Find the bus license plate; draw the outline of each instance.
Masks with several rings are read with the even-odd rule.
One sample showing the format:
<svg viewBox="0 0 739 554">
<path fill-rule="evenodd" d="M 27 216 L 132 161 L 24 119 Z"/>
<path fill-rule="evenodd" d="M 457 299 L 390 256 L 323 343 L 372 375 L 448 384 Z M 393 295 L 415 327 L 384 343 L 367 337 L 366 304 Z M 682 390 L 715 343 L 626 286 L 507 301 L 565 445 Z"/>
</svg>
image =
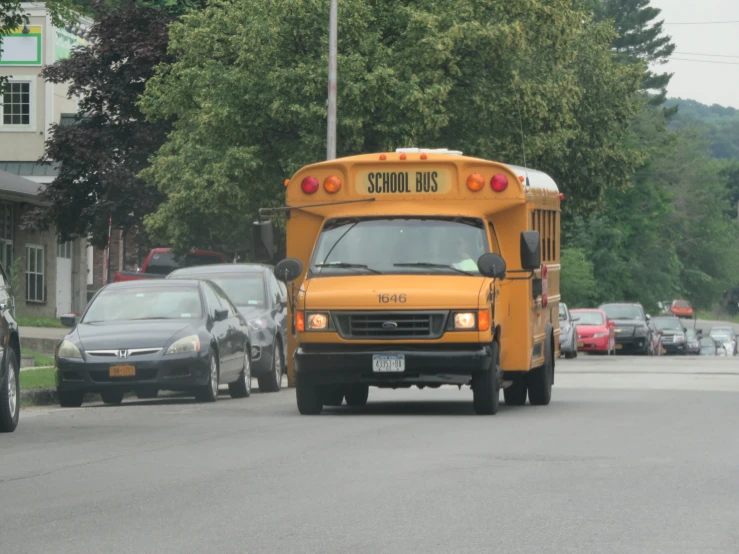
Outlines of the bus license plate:
<svg viewBox="0 0 739 554">
<path fill-rule="evenodd" d="M 109 372 L 110 377 L 126 377 L 135 376 L 136 373 L 135 366 L 129 365 L 118 365 L 110 367 Z"/>
<path fill-rule="evenodd" d="M 373 355 L 372 363 L 374 372 L 401 372 L 405 371 L 405 360 L 404 355 Z"/>
</svg>

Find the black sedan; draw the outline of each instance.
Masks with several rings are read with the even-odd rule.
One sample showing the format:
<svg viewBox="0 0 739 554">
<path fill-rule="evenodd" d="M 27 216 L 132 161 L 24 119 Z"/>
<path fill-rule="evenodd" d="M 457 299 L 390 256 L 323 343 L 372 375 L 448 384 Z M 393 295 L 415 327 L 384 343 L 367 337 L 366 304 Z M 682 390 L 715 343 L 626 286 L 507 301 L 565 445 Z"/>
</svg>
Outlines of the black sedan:
<svg viewBox="0 0 739 554">
<path fill-rule="evenodd" d="M 287 334 L 286 291 L 275 277 L 272 265 L 262 264 L 217 264 L 179 269 L 168 275 L 167 279 L 208 279 L 222 288 L 248 321 L 251 333 L 252 373 L 258 378 L 260 392 L 276 392 L 280 390 L 286 361 Z"/>
<path fill-rule="evenodd" d="M 134 390 L 139 398 L 153 398 L 162 390 L 193 392 L 199 401 L 210 402 L 217 400 L 219 383 L 228 383 L 230 395 L 235 398 L 248 397 L 251 391 L 250 333 L 245 319 L 233 305 L 221 288 L 211 282 L 192 280 L 145 280 L 110 284 L 99 291 L 90 302 L 78 323 L 75 315 L 61 316 L 63 324 L 75 327 L 56 348 L 56 379 L 59 402 L 62 407 L 80 407 L 85 392 L 99 392 L 106 404 L 120 404 L 126 391 Z"/>
</svg>

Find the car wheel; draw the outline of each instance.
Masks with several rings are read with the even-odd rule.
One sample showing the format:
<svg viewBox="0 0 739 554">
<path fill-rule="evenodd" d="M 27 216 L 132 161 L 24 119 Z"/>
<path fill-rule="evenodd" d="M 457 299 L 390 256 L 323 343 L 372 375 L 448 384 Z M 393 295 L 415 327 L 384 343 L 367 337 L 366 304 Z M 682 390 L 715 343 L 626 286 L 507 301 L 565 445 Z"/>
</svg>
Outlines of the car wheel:
<svg viewBox="0 0 739 554">
<path fill-rule="evenodd" d="M 196 399 L 201 402 L 215 402 L 218 397 L 219 375 L 219 362 L 217 352 L 211 348 L 209 368 L 209 376 L 208 383 L 199 389 L 196 394 Z"/>
<path fill-rule="evenodd" d="M 565 358 L 567 359 L 571 359 L 575 358 L 576 354 L 576 351 L 571 351 L 573 352 L 565 352 Z"/>
<path fill-rule="evenodd" d="M 353 407 L 361 407 L 366 405 L 368 399 L 369 387 L 365 385 L 352 385 L 347 388 L 344 395 L 347 405 Z"/>
<path fill-rule="evenodd" d="M 530 370 L 526 376 L 529 400 L 531 405 L 548 405 L 551 399 L 552 383 L 553 379 L 554 367 L 551 344 L 550 340 L 545 347 L 545 361 L 543 366 Z"/>
<path fill-rule="evenodd" d="M 251 393 L 251 383 L 252 379 L 249 347 L 247 345 L 247 351 L 245 352 L 244 365 L 238 380 L 232 383 L 229 383 L 229 392 L 232 398 L 242 398 L 249 397 Z"/>
<path fill-rule="evenodd" d="M 66 408 L 76 408 L 81 406 L 83 402 L 84 392 L 80 391 L 62 391 L 58 390 L 57 393 L 60 406 Z"/>
<path fill-rule="evenodd" d="M 279 392 L 281 389 L 283 369 L 284 365 L 283 356 L 280 339 L 276 338 L 273 347 L 273 361 L 270 373 L 265 375 L 259 376 L 258 380 L 260 391 L 265 392 Z"/>
<path fill-rule="evenodd" d="M 500 391 L 499 390 L 499 376 L 500 366 L 499 347 L 497 343 L 493 342 L 491 348 L 491 367 L 486 371 L 482 371 L 475 374 L 472 379 L 473 399 L 473 407 L 476 414 L 481 415 L 494 415 L 498 412 Z"/>
<path fill-rule="evenodd" d="M 8 348 L 5 362 L 6 366 L 6 375 L 4 380 L 0 387 L 0 432 L 13 432 L 17 427 L 19 420 L 20 397 L 19 378 L 19 367 L 17 354 L 13 348 Z"/>
<path fill-rule="evenodd" d="M 525 405 L 527 396 L 527 391 L 526 382 L 524 376 L 519 377 L 521 378 L 514 379 L 511 385 L 503 389 L 505 404 L 511 406 L 518 406 Z"/>
<path fill-rule="evenodd" d="M 322 399 L 319 393 L 318 387 L 306 376 L 299 374 L 296 377 L 296 397 L 298 410 L 301 415 L 316 415 L 320 414 L 323 408 Z"/>
<path fill-rule="evenodd" d="M 105 391 L 101 393 L 102 401 L 106 404 L 113 405 L 117 405 L 121 404 L 124 397 L 124 391 Z"/>
<path fill-rule="evenodd" d="M 135 389 L 136 398 L 143 399 L 150 399 L 157 398 L 159 391 L 159 389 L 155 387 L 142 387 Z"/>
</svg>

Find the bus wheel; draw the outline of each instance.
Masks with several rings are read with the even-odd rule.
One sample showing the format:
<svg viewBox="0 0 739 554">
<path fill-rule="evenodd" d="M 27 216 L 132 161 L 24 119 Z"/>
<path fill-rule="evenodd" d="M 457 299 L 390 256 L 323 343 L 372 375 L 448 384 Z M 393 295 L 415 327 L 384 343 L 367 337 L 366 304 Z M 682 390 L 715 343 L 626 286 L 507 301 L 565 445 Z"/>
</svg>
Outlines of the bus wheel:
<svg viewBox="0 0 739 554">
<path fill-rule="evenodd" d="M 472 380 L 473 394 L 473 405 L 475 412 L 479 415 L 493 415 L 497 413 L 499 404 L 499 372 L 500 368 L 499 347 L 497 343 L 493 342 L 491 347 L 492 355 L 491 357 L 493 362 L 489 370 L 480 372 L 474 375 Z"/>
<path fill-rule="evenodd" d="M 504 389 L 504 399 L 506 405 L 515 406 L 520 406 L 526 404 L 527 393 L 527 389 L 525 377 L 523 374 L 520 378 L 514 380 L 510 386 Z"/>
<path fill-rule="evenodd" d="M 315 415 L 320 414 L 323 408 L 323 404 L 318 387 L 308 378 L 300 374 L 296 375 L 296 392 L 297 406 L 301 415 Z"/>
<path fill-rule="evenodd" d="M 547 341 L 545 348 L 545 361 L 543 366 L 530 370 L 526 377 L 529 400 L 531 405 L 548 405 L 550 401 L 551 396 L 554 367 L 552 354 L 551 341 Z"/>
</svg>

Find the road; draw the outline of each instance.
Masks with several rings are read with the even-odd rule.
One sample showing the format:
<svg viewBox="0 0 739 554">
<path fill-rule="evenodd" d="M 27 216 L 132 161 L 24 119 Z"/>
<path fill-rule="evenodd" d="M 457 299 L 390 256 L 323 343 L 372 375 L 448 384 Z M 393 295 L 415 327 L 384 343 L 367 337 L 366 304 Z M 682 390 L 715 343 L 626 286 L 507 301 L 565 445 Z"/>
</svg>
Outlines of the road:
<svg viewBox="0 0 739 554">
<path fill-rule="evenodd" d="M 17 432 L 0 438 L 0 552 L 11 554 L 158 553 L 453 553 L 732 553 L 739 552 L 739 441 L 735 432 L 739 414 L 739 359 L 583 357 L 559 362 L 553 401 L 548 407 L 502 407 L 496 417 L 473 415 L 470 390 L 372 391 L 366 409 L 335 408 L 315 418 L 297 415 L 293 389 L 233 401 L 224 393 L 216 404 L 202 405 L 180 397 L 127 402 L 117 407 L 92 405 L 78 409 L 25 409 Z"/>
</svg>

